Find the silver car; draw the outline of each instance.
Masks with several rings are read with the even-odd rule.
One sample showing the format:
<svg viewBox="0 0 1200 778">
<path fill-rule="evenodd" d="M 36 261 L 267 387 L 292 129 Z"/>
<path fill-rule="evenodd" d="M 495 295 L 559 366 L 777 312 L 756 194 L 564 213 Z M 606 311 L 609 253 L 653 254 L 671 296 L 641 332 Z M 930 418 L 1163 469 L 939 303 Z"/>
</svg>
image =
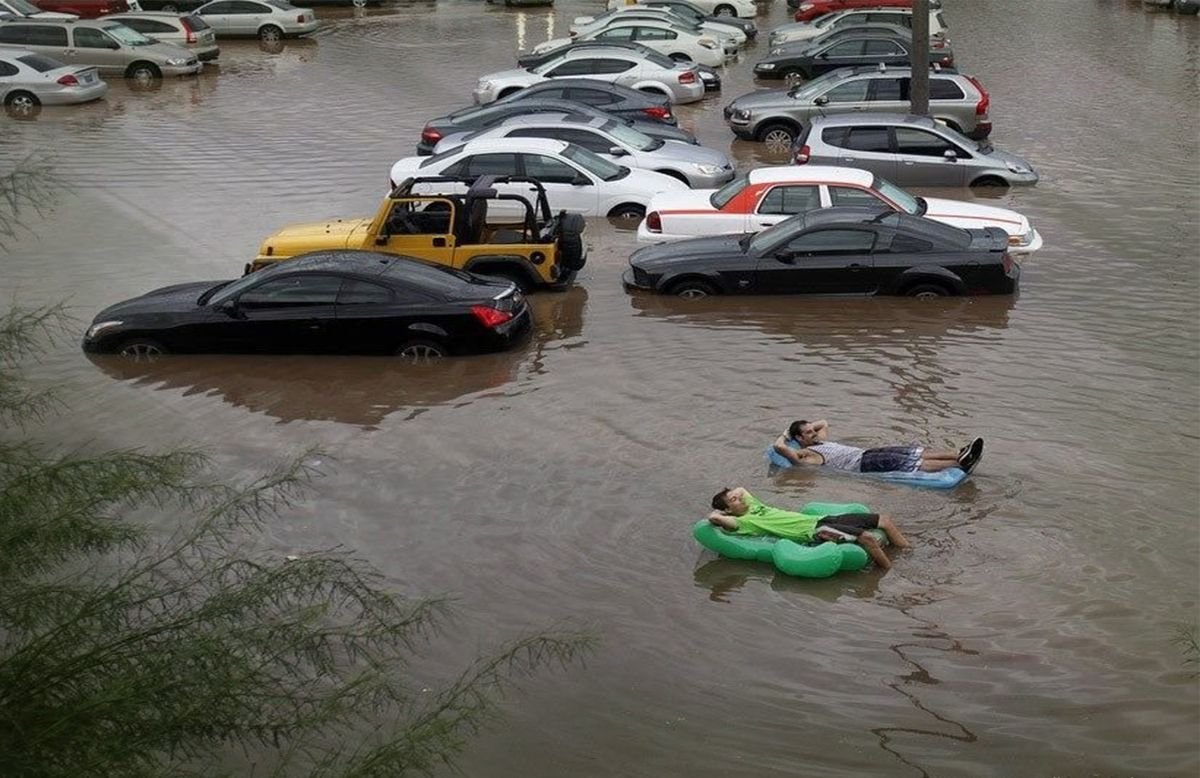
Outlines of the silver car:
<svg viewBox="0 0 1200 778">
<path fill-rule="evenodd" d="M 62 105 L 82 103 L 102 98 L 108 92 L 108 86 L 99 76 L 95 68 L 68 65 L 38 53 L 13 49 L 0 49 L 0 100 L 9 116 L 18 119 L 31 119 L 40 112 L 42 105 Z"/>
<path fill-rule="evenodd" d="M 563 113 L 542 113 L 512 117 L 494 126 L 473 132 L 452 134 L 441 140 L 433 151 L 437 154 L 476 139 L 521 138 L 547 138 L 569 142 L 625 166 L 658 172 L 674 177 L 694 188 L 718 188 L 735 177 L 733 164 L 726 153 L 685 142 L 655 139 L 623 123 L 611 119 Z"/>
<path fill-rule="evenodd" d="M 43 54 L 68 64 L 94 66 L 102 73 L 122 74 L 129 78 L 143 82 L 166 76 L 192 75 L 200 71 L 202 65 L 190 52 L 177 46 L 157 42 L 118 22 L 101 18 L 94 20 L 62 20 L 20 19 L 0 22 L 0 46 L 17 47 Z"/>
<path fill-rule="evenodd" d="M 725 120 L 734 134 L 743 139 L 762 141 L 777 150 L 790 146 L 804 122 L 815 116 L 863 111 L 904 112 L 909 109 L 909 86 L 912 72 L 910 67 L 865 66 L 854 68 L 840 68 L 792 89 L 761 90 L 738 97 L 723 109 Z M 930 74 L 930 111 L 935 119 L 973 139 L 987 138 L 993 128 L 989 114 L 990 96 L 976 78 L 950 71 L 937 70 Z"/>
<path fill-rule="evenodd" d="M 996 150 L 985 141 L 976 142 L 928 117 L 901 114 L 862 113 L 814 117 L 803 129 L 793 145 L 793 159 L 796 164 L 812 163 L 865 169 L 902 186 L 1004 186 L 1036 183 L 1039 177 L 1029 162 L 1013 154 Z"/>
<path fill-rule="evenodd" d="M 473 93 L 474 103 L 485 104 L 514 93 L 521 89 L 553 78 L 566 77 L 601 80 L 637 90 L 665 95 L 676 103 L 694 102 L 703 98 L 705 87 L 695 67 L 673 61 L 661 54 L 636 52 L 622 49 L 600 52 L 593 49 L 566 50 L 562 55 L 531 69 L 516 69 L 490 74 L 480 79 Z"/>
<path fill-rule="evenodd" d="M 168 43 L 187 49 L 201 62 L 213 61 L 219 57 L 219 50 L 214 32 L 204 20 L 194 15 L 165 12 L 128 12 L 104 17 L 115 20 L 159 42 Z"/>
<path fill-rule="evenodd" d="M 273 42 L 314 32 L 319 26 L 314 13 L 311 9 L 294 6 L 285 0 L 214 0 L 196 9 L 195 13 L 203 18 L 213 29 L 217 37 L 256 37 L 264 41 Z"/>
</svg>

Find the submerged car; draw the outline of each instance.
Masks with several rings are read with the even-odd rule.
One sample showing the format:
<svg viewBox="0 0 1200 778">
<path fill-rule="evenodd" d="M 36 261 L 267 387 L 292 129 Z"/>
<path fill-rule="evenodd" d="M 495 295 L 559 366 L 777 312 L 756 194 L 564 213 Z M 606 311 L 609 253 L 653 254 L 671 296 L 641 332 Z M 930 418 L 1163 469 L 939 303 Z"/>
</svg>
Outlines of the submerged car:
<svg viewBox="0 0 1200 778">
<path fill-rule="evenodd" d="M 9 116 L 18 119 L 30 119 L 39 114 L 43 105 L 62 105 L 82 103 L 102 98 L 108 92 L 108 85 L 99 77 L 95 68 L 68 65 L 46 56 L 27 51 L 0 49 L 0 100 Z"/>
<path fill-rule="evenodd" d="M 918 216 L 863 208 L 830 208 L 797 215 L 755 234 L 699 238 L 641 248 L 630 257 L 630 267 L 621 277 L 626 288 L 692 298 L 715 295 L 776 294 L 899 295 L 923 298 L 956 295 L 1013 294 L 1017 289 L 1021 268 L 1008 252 L 1008 234 L 998 228 L 964 230 Z"/>
<path fill-rule="evenodd" d="M 101 310 L 84 336 L 83 349 L 91 353 L 116 353 L 132 359 L 152 359 L 170 353 L 386 354 L 415 359 L 502 350 L 512 345 L 531 330 L 531 314 L 522 293 L 510 282 L 486 278 L 408 258 L 366 252 L 342 251 L 311 254 L 234 281 L 208 281 L 167 286 Z"/>
<path fill-rule="evenodd" d="M 295 6 L 285 0 L 214 0 L 194 10 L 213 30 L 217 37 L 256 37 L 265 42 L 277 42 L 284 38 L 306 35 L 318 29 L 319 24 L 313 11 L 308 8 Z"/>
<path fill-rule="evenodd" d="M 1010 250 L 1015 254 L 1030 254 L 1041 248 L 1043 240 L 1024 215 L 1011 210 L 972 202 L 914 196 L 883 178 L 865 170 L 812 165 L 758 168 L 718 190 L 697 190 L 659 194 L 652 199 L 638 231 L 638 242 L 656 243 L 710 235 L 756 232 L 779 223 L 794 215 L 824 208 L 847 206 L 885 208 L 963 228 L 997 227 L 1007 232 Z"/>
<path fill-rule="evenodd" d="M 531 69 L 551 60 L 566 52 L 581 49 L 603 50 L 622 49 L 648 56 L 652 58 L 662 56 L 657 51 L 631 40 L 617 41 L 608 41 L 590 40 L 578 41 L 569 39 L 569 43 L 538 53 L 528 53 L 518 56 L 518 67 Z M 706 91 L 719 91 L 721 87 L 721 78 L 716 68 L 698 64 L 694 65 Z"/>
<path fill-rule="evenodd" d="M 855 34 L 840 34 L 831 39 L 806 45 L 789 46 L 773 49 L 769 56 L 755 65 L 754 72 L 759 79 L 787 79 L 798 78 L 807 80 L 840 68 L 868 66 L 911 66 L 914 48 L 911 39 L 887 33 L 869 31 Z M 943 67 L 954 65 L 954 53 L 946 46 L 929 49 L 928 62 Z"/>
</svg>

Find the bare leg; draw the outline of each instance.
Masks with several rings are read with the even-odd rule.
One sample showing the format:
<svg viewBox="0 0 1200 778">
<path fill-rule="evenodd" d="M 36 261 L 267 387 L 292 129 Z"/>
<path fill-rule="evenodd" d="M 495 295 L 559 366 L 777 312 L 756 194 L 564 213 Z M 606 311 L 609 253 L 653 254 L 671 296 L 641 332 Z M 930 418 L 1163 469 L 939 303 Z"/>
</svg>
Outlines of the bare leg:
<svg viewBox="0 0 1200 778">
<path fill-rule="evenodd" d="M 857 539 L 858 544 L 864 548 L 875 563 L 883 570 L 888 570 L 891 566 L 891 562 L 884 552 L 875 536 L 868 531 L 864 531 Z"/>
<path fill-rule="evenodd" d="M 956 460 L 959 455 L 959 451 L 939 450 L 931 450 L 927 449 L 923 451 L 923 457 L 927 459 L 949 459 Z"/>
<path fill-rule="evenodd" d="M 923 455 L 918 468 L 919 470 L 927 472 L 935 472 L 947 469 L 953 467 L 960 467 L 959 462 L 955 459 L 930 459 L 927 455 Z"/>
<path fill-rule="evenodd" d="M 890 515 L 881 515 L 879 518 L 878 527 L 884 531 L 890 543 L 898 549 L 910 549 L 911 545 L 895 524 Z"/>
</svg>

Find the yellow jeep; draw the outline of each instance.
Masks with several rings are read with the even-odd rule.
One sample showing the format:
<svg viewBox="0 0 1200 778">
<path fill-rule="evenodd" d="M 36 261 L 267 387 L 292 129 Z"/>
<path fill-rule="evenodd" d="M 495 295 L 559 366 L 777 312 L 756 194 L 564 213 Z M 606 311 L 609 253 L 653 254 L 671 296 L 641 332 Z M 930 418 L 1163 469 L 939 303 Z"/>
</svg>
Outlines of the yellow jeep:
<svg viewBox="0 0 1200 778">
<path fill-rule="evenodd" d="M 531 178 L 482 176 L 477 179 L 438 176 L 410 178 L 400 183 L 384 201 L 373 218 L 345 219 L 289 226 L 274 233 L 263 242 L 254 261 L 246 266 L 246 273 L 307 252 L 337 249 L 362 249 L 410 256 L 472 272 L 507 278 L 526 290 L 536 287 L 566 287 L 586 262 L 586 248 L 581 237 L 586 223 L 579 214 L 551 213 L 543 185 Z M 528 185 L 537 204 L 522 195 L 497 192 L 496 184 Z"/>
</svg>

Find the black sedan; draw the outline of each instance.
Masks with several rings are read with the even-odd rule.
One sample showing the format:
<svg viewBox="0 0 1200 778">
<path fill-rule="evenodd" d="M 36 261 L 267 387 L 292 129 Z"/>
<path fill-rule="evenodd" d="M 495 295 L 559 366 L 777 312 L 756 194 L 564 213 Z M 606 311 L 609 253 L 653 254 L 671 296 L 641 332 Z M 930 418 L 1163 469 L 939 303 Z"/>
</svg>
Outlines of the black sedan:
<svg viewBox="0 0 1200 778">
<path fill-rule="evenodd" d="M 571 100 L 535 97 L 530 99 L 508 99 L 462 109 L 446 116 L 434 119 L 426 123 L 417 146 L 417 154 L 422 156 L 431 155 L 435 146 L 446 135 L 491 127 L 513 116 L 549 112 L 558 113 L 567 112 L 591 118 L 603 118 L 624 123 L 651 137 L 662 140 L 677 140 L 692 144 L 698 143 L 694 135 L 675 126 L 656 121 L 639 110 L 631 112 L 636 117 L 642 117 L 643 121 Z M 600 83 L 602 87 L 612 86 L 593 81 L 592 85 Z M 639 99 L 647 96 L 638 93 Z M 525 93 L 519 92 L 514 98 Z"/>
<path fill-rule="evenodd" d="M 1000 228 L 964 230 L 926 218 L 876 209 L 842 207 L 818 210 L 795 216 L 756 234 L 699 238 L 646 247 L 634 252 L 622 279 L 626 287 L 692 298 L 721 294 L 803 294 L 943 296 L 950 295 L 1014 294 L 1018 287 L 1020 267 L 1008 254 L 1008 235 Z"/>
<path fill-rule="evenodd" d="M 513 284 L 407 258 L 362 251 L 332 251 L 304 255 L 231 281 L 189 283 L 162 288 L 105 309 L 95 318 L 84 339 L 83 349 L 92 353 L 117 353 L 137 360 L 169 353 L 278 353 L 389 354 L 419 360 L 447 355 L 504 350 L 530 331 L 532 319 L 527 303 Z"/>
<path fill-rule="evenodd" d="M 876 31 L 865 31 L 857 34 L 841 34 L 828 40 L 773 49 L 769 56 L 755 65 L 754 72 L 759 79 L 779 79 L 796 77 L 811 79 L 837 68 L 878 64 L 898 66 L 911 65 L 912 38 Z M 929 63 L 943 67 L 953 67 L 954 57 L 951 48 L 930 48 Z"/>
</svg>

